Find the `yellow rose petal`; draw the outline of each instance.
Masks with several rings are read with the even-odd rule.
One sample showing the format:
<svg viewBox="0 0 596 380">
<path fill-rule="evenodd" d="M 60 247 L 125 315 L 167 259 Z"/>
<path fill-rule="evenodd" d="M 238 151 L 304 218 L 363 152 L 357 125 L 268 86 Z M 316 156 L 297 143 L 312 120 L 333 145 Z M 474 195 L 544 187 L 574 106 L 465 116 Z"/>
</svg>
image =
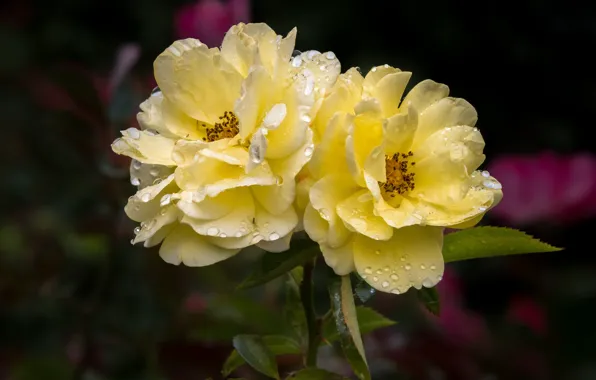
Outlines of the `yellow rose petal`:
<svg viewBox="0 0 596 380">
<path fill-rule="evenodd" d="M 393 234 L 393 230 L 381 217 L 374 215 L 372 196 L 368 190 L 360 190 L 344 200 L 339 202 L 336 209 L 339 216 L 345 223 L 353 228 L 357 232 L 376 240 L 389 240 Z"/>
<path fill-rule="evenodd" d="M 354 242 L 354 262 L 356 270 L 365 281 L 377 290 L 389 293 L 399 294 L 404 293 L 411 287 L 419 289 L 423 287 L 433 287 L 442 279 L 444 268 L 444 263 L 442 255 L 443 229 L 438 227 L 426 227 L 415 226 L 397 229 L 389 241 L 376 241 L 365 237 L 361 235 L 357 235 Z"/>
<path fill-rule="evenodd" d="M 182 264 L 193 267 L 199 267 L 211 265 L 224 260 L 236 254 L 240 249 L 225 249 L 209 243 L 205 238 L 195 233 L 190 226 L 180 224 L 172 231 L 167 235 L 162 244 L 159 253 L 163 260 L 171 264 L 177 265 Z"/>
</svg>

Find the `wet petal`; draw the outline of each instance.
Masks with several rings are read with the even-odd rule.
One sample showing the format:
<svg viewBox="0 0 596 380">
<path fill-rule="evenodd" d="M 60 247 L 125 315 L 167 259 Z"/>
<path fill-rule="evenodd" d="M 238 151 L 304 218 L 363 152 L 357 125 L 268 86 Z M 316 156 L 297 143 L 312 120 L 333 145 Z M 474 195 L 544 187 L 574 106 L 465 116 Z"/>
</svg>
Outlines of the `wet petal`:
<svg viewBox="0 0 596 380">
<path fill-rule="evenodd" d="M 159 252 L 162 259 L 168 263 L 176 265 L 182 264 L 193 267 L 199 267 L 211 265 L 224 260 L 236 254 L 240 249 L 225 249 L 209 243 L 205 238 L 195 233 L 192 228 L 184 224 L 180 224 L 166 237 L 162 244 Z"/>
<path fill-rule="evenodd" d="M 411 286 L 419 289 L 423 287 L 433 287 L 441 280 L 444 269 L 444 263 L 442 255 L 443 229 L 438 227 L 426 227 L 414 226 L 397 229 L 389 241 L 375 241 L 359 235 L 355 238 L 354 247 L 354 262 L 357 271 L 366 282 L 379 291 L 396 294 L 405 293 Z"/>
<path fill-rule="evenodd" d="M 209 49 L 197 39 L 186 39 L 177 41 L 159 55 L 154 64 L 156 81 L 164 96 L 186 114 L 195 119 L 213 124 L 217 122 L 224 112 L 232 110 L 235 99 L 239 96 L 242 77 L 236 70 L 225 61 L 221 59 L 218 49 Z"/>
<path fill-rule="evenodd" d="M 292 233 L 290 233 L 285 236 L 276 240 L 272 241 L 262 241 L 256 244 L 258 247 L 264 250 L 269 252 L 273 252 L 277 253 L 287 251 L 290 247 L 290 242 L 292 237 Z"/>
<path fill-rule="evenodd" d="M 470 174 L 484 161 L 485 157 L 483 153 L 484 141 L 479 131 L 475 128 L 467 126 L 456 126 L 442 129 L 427 138 L 414 153 L 415 169 L 415 190 L 411 193 L 412 197 L 420 198 L 437 203 L 443 203 L 461 200 L 465 194 L 469 185 L 467 184 Z"/>
<path fill-rule="evenodd" d="M 175 141 L 169 138 L 146 131 L 141 131 L 134 128 L 130 128 L 121 132 L 123 137 L 115 140 L 112 144 L 112 149 L 115 153 L 128 156 L 142 163 L 170 166 L 174 166 L 175 162 L 171 159 Z"/>
<path fill-rule="evenodd" d="M 174 205 L 170 205 L 162 208 L 153 218 L 147 220 L 142 223 L 139 231 L 134 238 L 133 244 L 141 242 L 145 242 L 145 246 L 148 247 L 158 244 L 166 235 L 168 231 L 172 228 L 172 224 L 178 220 L 179 212 Z M 147 241 L 151 239 L 148 243 Z"/>
<path fill-rule="evenodd" d="M 373 199 L 371 194 L 366 188 L 355 193 L 348 198 L 338 203 L 336 209 L 339 216 L 346 224 L 350 226 L 359 233 L 376 240 L 386 240 L 390 239 L 393 233 L 393 229 L 380 217 L 374 214 L 373 205 Z"/>
<path fill-rule="evenodd" d="M 474 127 L 478 118 L 477 113 L 473 106 L 463 99 L 449 98 L 443 98 L 428 107 L 420 112 L 417 131 L 413 143 L 413 149 L 417 150 L 419 145 L 424 143 L 427 138 L 435 133 L 448 127 L 461 126 L 467 126 Z"/>
<path fill-rule="evenodd" d="M 128 202 L 124 210 L 128 217 L 134 221 L 141 222 L 148 220 L 158 215 L 162 206 L 160 204 L 161 198 L 166 195 L 178 192 L 178 188 L 173 180 L 174 180 L 174 175 L 172 174 L 158 184 L 146 187 L 138 191 L 134 196 L 130 197 Z"/>
<path fill-rule="evenodd" d="M 205 132 L 203 128 L 199 128 L 199 122 L 175 107 L 176 106 L 164 98 L 162 92 L 160 91 L 151 96 L 140 105 L 141 111 L 137 115 L 137 119 L 142 129 L 147 129 L 155 131 L 164 136 L 175 139 L 182 138 L 200 140 L 205 136 Z"/>
<path fill-rule="evenodd" d="M 439 100 L 448 96 L 449 92 L 449 89 L 446 85 L 435 82 L 431 80 L 424 80 L 412 88 L 402 102 L 399 109 L 403 109 L 411 104 L 414 108 L 420 112 L 422 112 L 429 106 Z"/>
<path fill-rule="evenodd" d="M 337 275 L 347 275 L 354 271 L 355 271 L 354 260 L 354 248 L 353 239 L 349 239 L 345 244 L 336 248 L 333 248 L 325 244 L 320 244 L 320 249 L 327 265 L 332 268 Z"/>
<path fill-rule="evenodd" d="M 293 207 L 290 207 L 281 214 L 275 215 L 268 212 L 257 204 L 256 210 L 255 221 L 256 227 L 258 234 L 253 241 L 255 243 L 262 240 L 269 241 L 275 241 L 285 236 L 293 231 L 298 222 L 298 216 Z"/>
<path fill-rule="evenodd" d="M 240 237 L 248 234 L 253 231 L 252 222 L 256 216 L 255 211 L 255 203 L 248 189 L 231 189 L 212 198 L 207 198 L 203 201 L 196 204 L 194 211 L 200 212 L 191 214 L 195 216 L 205 216 L 200 219 L 185 213 L 181 219 L 181 223 L 189 224 L 197 234 L 209 236 L 217 236 L 221 238 L 234 237 Z M 201 202 L 207 202 L 207 204 L 201 207 Z M 234 200 L 232 204 L 229 203 L 232 197 Z M 222 210 L 226 210 L 222 215 Z M 219 204 L 220 210 L 217 209 Z"/>
</svg>

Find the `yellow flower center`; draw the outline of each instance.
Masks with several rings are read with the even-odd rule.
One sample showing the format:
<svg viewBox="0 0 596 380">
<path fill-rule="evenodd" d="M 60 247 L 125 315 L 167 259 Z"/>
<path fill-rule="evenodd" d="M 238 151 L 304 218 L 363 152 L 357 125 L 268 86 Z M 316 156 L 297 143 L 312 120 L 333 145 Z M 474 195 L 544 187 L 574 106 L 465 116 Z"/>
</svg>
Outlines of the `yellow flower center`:
<svg viewBox="0 0 596 380">
<path fill-rule="evenodd" d="M 231 138 L 235 136 L 239 133 L 239 122 L 236 116 L 233 112 L 229 111 L 225 111 L 223 116 L 219 116 L 220 122 L 214 123 L 213 127 L 208 127 L 204 124 L 201 125 L 206 128 L 206 137 L 203 137 L 201 140 L 211 142 L 219 140 L 226 138 Z"/>
<path fill-rule="evenodd" d="M 396 153 L 391 156 L 385 156 L 386 168 L 386 182 L 379 182 L 379 186 L 382 188 L 383 196 L 387 201 L 387 198 L 394 198 L 397 194 L 401 195 L 415 189 L 415 183 L 414 181 L 415 173 L 410 173 L 409 170 L 412 166 L 415 166 L 415 162 L 410 159 L 414 154 L 410 151 L 406 153 Z"/>
</svg>

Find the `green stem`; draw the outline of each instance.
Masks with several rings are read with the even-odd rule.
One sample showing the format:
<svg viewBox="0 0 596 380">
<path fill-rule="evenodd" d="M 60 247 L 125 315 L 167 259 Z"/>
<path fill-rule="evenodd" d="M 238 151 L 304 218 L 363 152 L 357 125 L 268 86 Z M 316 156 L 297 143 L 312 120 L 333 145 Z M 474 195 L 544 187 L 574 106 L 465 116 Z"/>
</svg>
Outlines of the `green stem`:
<svg viewBox="0 0 596 380">
<path fill-rule="evenodd" d="M 314 267 L 314 262 L 309 262 L 304 265 L 303 272 L 303 279 L 300 288 L 300 294 L 306 318 L 308 333 L 308 342 L 306 358 L 306 367 L 316 367 L 317 361 L 317 356 L 320 336 L 318 323 L 314 309 L 313 298 L 313 280 L 312 276 Z"/>
</svg>

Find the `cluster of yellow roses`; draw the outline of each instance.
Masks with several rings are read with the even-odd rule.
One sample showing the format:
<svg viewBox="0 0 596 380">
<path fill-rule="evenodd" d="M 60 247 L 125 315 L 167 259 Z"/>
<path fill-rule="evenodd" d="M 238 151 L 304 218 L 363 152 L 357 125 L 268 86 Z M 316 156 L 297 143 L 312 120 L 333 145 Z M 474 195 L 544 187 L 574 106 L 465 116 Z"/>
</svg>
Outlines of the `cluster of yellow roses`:
<svg viewBox="0 0 596 380">
<path fill-rule="evenodd" d="M 488 172 L 476 170 L 484 159 L 484 140 L 474 125 L 478 114 L 466 100 L 448 97 L 448 87 L 430 80 L 420 82 L 401 99 L 411 74 L 386 65 L 372 68 L 364 78 L 354 67 L 341 75 L 340 64 L 334 53 L 311 50 L 293 56 L 296 32 L 295 28 L 284 39 L 265 24 L 237 24 L 228 31 L 220 48 L 209 48 L 195 39 L 177 40 L 156 59 L 154 66 L 158 87 L 142 105 L 138 118 L 140 129 L 128 128 L 111 146 L 116 153 L 131 156 L 131 183 L 139 187 L 124 209 L 130 218 L 140 223 L 133 241 L 149 247 L 162 243 L 159 254 L 167 263 L 204 266 L 219 262 L 254 244 L 274 253 L 288 250 L 292 233 L 303 230 L 319 244 L 326 263 L 342 276 L 356 270 L 370 285 L 381 291 L 399 294 L 411 288 L 432 287 L 442 278 L 444 264 L 442 257 L 443 227 L 464 228 L 476 224 L 485 212 L 502 198 L 501 186 Z"/>
</svg>

